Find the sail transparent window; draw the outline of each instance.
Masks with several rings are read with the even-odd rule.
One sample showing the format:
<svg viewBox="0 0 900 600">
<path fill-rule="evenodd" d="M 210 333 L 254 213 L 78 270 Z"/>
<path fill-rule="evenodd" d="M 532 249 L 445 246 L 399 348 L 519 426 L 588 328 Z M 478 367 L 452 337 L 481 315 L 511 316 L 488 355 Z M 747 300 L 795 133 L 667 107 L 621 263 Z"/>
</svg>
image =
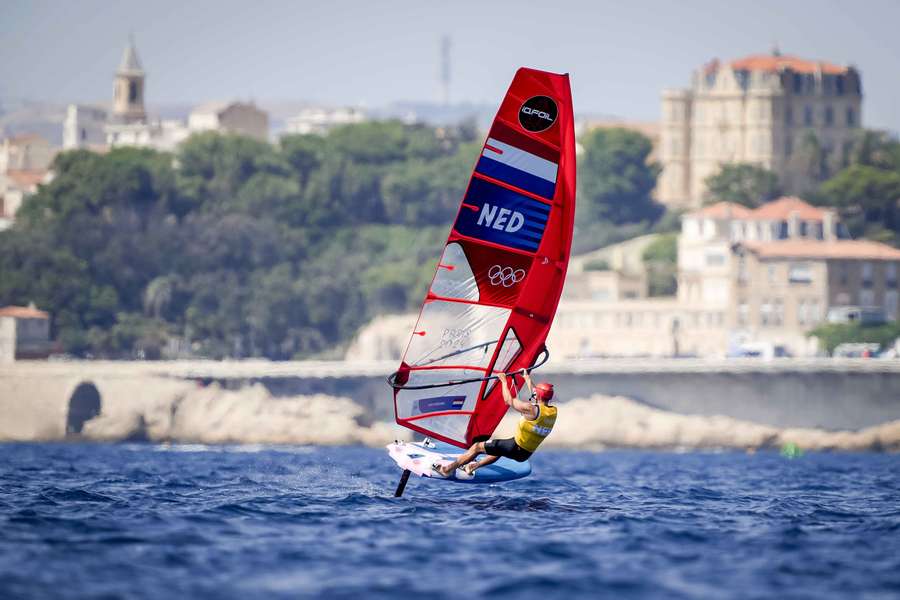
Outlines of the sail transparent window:
<svg viewBox="0 0 900 600">
<path fill-rule="evenodd" d="M 434 295 L 447 298 L 454 298 L 475 301 L 479 300 L 479 290 L 474 274 L 462 247 L 459 243 L 447 243 L 438 265 L 436 275 L 432 284 L 431 291 Z"/>
<path fill-rule="evenodd" d="M 428 301 L 424 306 L 414 332 L 404 360 L 409 366 L 471 366 L 487 369 L 510 313 L 509 309 L 456 302 Z"/>
</svg>

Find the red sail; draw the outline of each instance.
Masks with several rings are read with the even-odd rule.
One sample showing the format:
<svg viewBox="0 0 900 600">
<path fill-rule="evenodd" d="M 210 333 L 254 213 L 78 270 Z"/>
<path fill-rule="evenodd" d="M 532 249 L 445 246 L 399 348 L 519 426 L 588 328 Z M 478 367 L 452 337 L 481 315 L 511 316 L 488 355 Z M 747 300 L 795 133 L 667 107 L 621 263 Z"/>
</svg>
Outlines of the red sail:
<svg viewBox="0 0 900 600">
<path fill-rule="evenodd" d="M 568 76 L 521 68 L 516 74 L 491 127 L 428 292 L 395 381 L 395 417 L 398 424 L 462 448 L 491 436 L 507 409 L 495 379 L 483 379 L 499 371 L 511 372 L 532 365 L 542 350 L 560 299 L 569 257 L 574 218 L 576 165 L 572 102 Z"/>
</svg>

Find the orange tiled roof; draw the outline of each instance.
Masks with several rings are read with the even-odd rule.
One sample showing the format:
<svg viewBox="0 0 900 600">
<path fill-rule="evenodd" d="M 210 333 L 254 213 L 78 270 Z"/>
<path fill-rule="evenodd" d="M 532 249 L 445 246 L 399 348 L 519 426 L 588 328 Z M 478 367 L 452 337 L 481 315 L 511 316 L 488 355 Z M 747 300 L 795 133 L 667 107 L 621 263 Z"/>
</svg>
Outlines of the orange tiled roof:
<svg viewBox="0 0 900 600">
<path fill-rule="evenodd" d="M 26 134 L 20 134 L 9 137 L 8 140 L 11 145 L 15 145 L 24 144 L 32 142 L 43 142 L 46 144 L 50 144 L 43 137 L 37 134 L 31 133 Z"/>
<path fill-rule="evenodd" d="M 776 200 L 766 203 L 752 211 L 748 217 L 758 220 L 788 220 L 793 212 L 797 212 L 800 219 L 821 221 L 825 218 L 826 211 L 813 206 L 798 197 L 783 197 Z"/>
<path fill-rule="evenodd" d="M 751 217 L 753 211 L 737 203 L 725 202 L 719 202 L 690 213 L 690 216 L 701 216 L 716 219 L 725 219 L 729 218 L 746 219 Z"/>
<path fill-rule="evenodd" d="M 769 55 L 753 55 L 732 61 L 728 64 L 732 69 L 741 70 L 776 72 L 783 70 L 790 70 L 800 73 L 814 73 L 821 69 L 824 74 L 846 74 L 849 68 L 827 62 L 808 60 L 793 56 L 767 54 Z"/>
<path fill-rule="evenodd" d="M 12 305 L 0 308 L 0 317 L 10 317 L 28 319 L 45 319 L 49 318 L 48 313 L 37 309 L 32 306 L 26 307 Z"/>
<path fill-rule="evenodd" d="M 11 180 L 18 186 L 25 189 L 31 188 L 43 182 L 47 175 L 47 171 L 43 170 L 37 170 L 33 171 L 25 170 L 9 170 L 6 175 Z"/>
<path fill-rule="evenodd" d="M 900 250 L 879 242 L 867 240 L 836 240 L 827 242 L 801 239 L 792 239 L 768 242 L 745 242 L 741 244 L 761 258 L 786 258 L 831 259 L 884 260 L 900 260 Z"/>
</svg>

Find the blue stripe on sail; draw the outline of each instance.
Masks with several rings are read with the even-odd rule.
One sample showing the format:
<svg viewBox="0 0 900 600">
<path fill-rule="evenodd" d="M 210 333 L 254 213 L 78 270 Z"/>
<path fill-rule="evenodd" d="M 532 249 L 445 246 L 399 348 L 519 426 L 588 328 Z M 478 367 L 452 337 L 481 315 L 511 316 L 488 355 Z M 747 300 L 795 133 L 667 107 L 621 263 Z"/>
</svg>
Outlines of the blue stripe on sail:
<svg viewBox="0 0 900 600">
<path fill-rule="evenodd" d="M 548 219 L 549 211 L 545 211 L 532 209 L 523 208 L 521 211 L 522 213 L 532 217 L 536 220 L 541 220 L 545 221 Z"/>
<path fill-rule="evenodd" d="M 537 195 L 552 199 L 555 192 L 555 183 L 516 168 L 491 159 L 482 155 L 476 167 L 476 172 L 501 181 Z"/>
<path fill-rule="evenodd" d="M 463 203 L 478 210 L 466 208 L 460 211 L 454 227 L 462 235 L 526 251 L 535 251 L 539 246 L 549 215 L 550 207 L 540 201 L 481 179 L 473 178 Z"/>
</svg>

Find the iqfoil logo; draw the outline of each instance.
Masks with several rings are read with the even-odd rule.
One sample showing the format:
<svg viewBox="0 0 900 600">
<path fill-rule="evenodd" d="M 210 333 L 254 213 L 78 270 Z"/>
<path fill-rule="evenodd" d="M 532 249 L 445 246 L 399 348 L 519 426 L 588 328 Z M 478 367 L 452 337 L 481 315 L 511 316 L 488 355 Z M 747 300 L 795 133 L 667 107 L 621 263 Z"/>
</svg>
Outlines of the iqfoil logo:
<svg viewBox="0 0 900 600">
<path fill-rule="evenodd" d="M 494 206 L 484 202 L 478 217 L 477 225 L 511 233 L 513 233 L 521 229 L 525 221 L 524 217 L 520 212 Z"/>
<path fill-rule="evenodd" d="M 519 116 L 520 125 L 525 129 L 532 132 L 540 132 L 547 129 L 555 123 L 558 115 L 558 111 L 556 103 L 550 98 L 546 96 L 534 96 L 529 99 L 520 107 Z"/>
</svg>

